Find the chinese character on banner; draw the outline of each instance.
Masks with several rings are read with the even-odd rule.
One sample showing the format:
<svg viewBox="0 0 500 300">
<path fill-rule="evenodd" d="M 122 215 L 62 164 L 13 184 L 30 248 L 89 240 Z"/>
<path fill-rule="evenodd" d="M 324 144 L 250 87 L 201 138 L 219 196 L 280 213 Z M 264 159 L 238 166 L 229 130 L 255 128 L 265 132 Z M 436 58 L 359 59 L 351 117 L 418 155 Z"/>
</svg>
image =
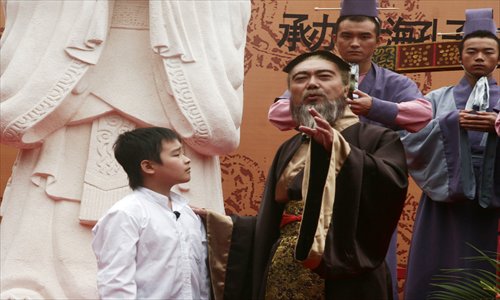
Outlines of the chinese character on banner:
<svg viewBox="0 0 500 300">
<path fill-rule="evenodd" d="M 299 43 L 307 47 L 310 51 L 314 51 L 318 49 L 323 45 L 325 41 L 329 44 L 322 48 L 326 50 L 332 50 L 334 46 L 332 36 L 335 23 L 328 22 L 328 15 L 323 13 L 323 18 L 321 22 L 313 22 L 312 26 L 302 23 L 308 20 L 308 14 L 289 14 L 283 13 L 283 19 L 293 19 L 292 24 L 280 24 L 279 27 L 283 29 L 283 38 L 278 42 L 278 46 L 281 47 L 287 42 L 288 50 L 292 51 L 296 50 L 298 42 Z M 327 36 L 329 40 L 328 43 Z"/>
<path fill-rule="evenodd" d="M 460 41 L 462 38 L 461 34 L 460 34 L 463 30 L 464 20 L 447 20 L 446 23 L 448 25 L 456 25 L 456 34 L 448 34 L 450 35 L 443 34 L 441 38 L 443 39 L 441 40 L 449 40 Z"/>
<path fill-rule="evenodd" d="M 395 22 L 392 18 L 388 18 L 387 21 L 391 26 L 392 24 L 392 29 L 386 28 L 382 29 L 382 34 L 388 34 L 391 38 L 387 41 L 387 45 L 396 44 L 401 44 L 422 43 L 428 41 L 435 42 L 437 33 L 437 19 L 433 19 L 432 21 L 406 21 L 399 17 Z M 432 29 L 432 33 L 428 34 L 428 29 Z"/>
</svg>

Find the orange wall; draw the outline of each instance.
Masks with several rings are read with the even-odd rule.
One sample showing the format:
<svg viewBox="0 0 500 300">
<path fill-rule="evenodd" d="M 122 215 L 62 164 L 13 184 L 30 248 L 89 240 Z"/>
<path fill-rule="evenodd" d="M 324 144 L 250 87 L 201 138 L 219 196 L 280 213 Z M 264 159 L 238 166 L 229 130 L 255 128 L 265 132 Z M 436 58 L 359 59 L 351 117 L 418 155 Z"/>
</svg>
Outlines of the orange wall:
<svg viewBox="0 0 500 300">
<path fill-rule="evenodd" d="M 0 145 L 0 189 L 1 193 L 0 195 L 3 195 L 3 191 L 5 190 L 5 186 L 9 178 L 11 173 L 11 169 L 16 157 L 17 153 L 17 149 L 3 145 Z"/>
<path fill-rule="evenodd" d="M 11 169 L 14 162 L 18 151 L 14 148 L 10 147 L 0 144 L 0 198 L 3 193 L 4 189 L 5 191 L 5 186 L 9 178 L 11 173 Z M 5 21 L 4 17 L 3 6 L 0 6 L 0 31 L 3 31 Z M 0 118 L 1 116 L 1 110 L 0 112 Z"/>
</svg>

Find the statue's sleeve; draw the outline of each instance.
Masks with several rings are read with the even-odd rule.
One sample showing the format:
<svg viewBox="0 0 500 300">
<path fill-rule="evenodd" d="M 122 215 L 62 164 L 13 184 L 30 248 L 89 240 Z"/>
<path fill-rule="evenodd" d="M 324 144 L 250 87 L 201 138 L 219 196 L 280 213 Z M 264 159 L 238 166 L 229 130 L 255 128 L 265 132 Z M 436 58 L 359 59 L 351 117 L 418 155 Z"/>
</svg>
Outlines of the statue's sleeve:
<svg viewBox="0 0 500 300">
<path fill-rule="evenodd" d="M 108 1 L 7 1 L 5 5 L 6 13 L 6 27 L 1 42 L 1 105 L 2 117 L 0 125 L 2 143 L 24 148 L 32 147 L 40 143 L 51 133 L 64 126 L 82 103 L 83 97 L 72 102 L 65 101 L 70 93 L 77 95 L 85 88 L 77 84 L 91 65 L 96 63 L 101 53 L 108 26 Z"/>
<path fill-rule="evenodd" d="M 162 59 L 165 79 L 168 83 L 167 91 L 176 100 L 163 103 L 167 115 L 173 127 L 192 148 L 205 155 L 214 155 L 226 153 L 235 149 L 239 143 L 239 134 L 242 116 L 243 104 L 244 53 L 247 26 L 250 15 L 250 1 L 150 1 L 150 28 L 152 48 Z"/>
</svg>

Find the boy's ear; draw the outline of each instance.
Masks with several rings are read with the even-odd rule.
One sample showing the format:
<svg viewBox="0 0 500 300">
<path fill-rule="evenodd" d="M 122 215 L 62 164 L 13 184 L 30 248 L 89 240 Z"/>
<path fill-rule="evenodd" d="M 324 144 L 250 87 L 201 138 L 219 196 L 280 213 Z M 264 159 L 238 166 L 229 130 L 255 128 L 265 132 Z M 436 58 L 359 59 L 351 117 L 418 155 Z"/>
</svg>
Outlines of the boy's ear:
<svg viewBox="0 0 500 300">
<path fill-rule="evenodd" d="M 152 162 L 148 160 L 142 160 L 140 165 L 143 172 L 147 174 L 154 174 L 155 170 L 154 166 Z"/>
</svg>

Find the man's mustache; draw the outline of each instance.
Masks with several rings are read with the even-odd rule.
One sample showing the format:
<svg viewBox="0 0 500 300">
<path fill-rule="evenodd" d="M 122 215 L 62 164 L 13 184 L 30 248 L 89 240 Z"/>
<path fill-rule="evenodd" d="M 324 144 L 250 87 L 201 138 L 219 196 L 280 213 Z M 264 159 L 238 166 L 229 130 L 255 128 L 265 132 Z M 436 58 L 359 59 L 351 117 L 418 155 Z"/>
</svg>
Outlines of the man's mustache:
<svg viewBox="0 0 500 300">
<path fill-rule="evenodd" d="M 310 96 L 317 96 L 326 97 L 326 94 L 323 92 L 319 90 L 307 90 L 304 94 L 302 98 L 303 99 L 305 99 Z"/>
</svg>

